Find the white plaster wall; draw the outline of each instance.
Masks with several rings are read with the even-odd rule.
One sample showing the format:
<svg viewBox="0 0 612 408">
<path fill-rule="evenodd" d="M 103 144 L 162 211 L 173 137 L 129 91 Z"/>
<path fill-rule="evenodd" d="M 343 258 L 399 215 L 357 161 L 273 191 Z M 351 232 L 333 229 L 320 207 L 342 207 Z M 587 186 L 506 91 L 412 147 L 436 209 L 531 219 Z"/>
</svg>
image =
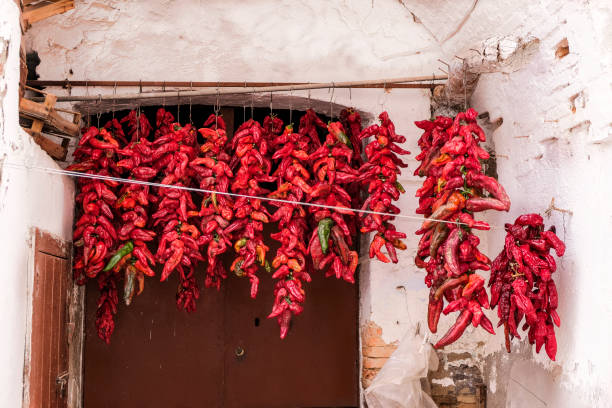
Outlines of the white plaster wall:
<svg viewBox="0 0 612 408">
<path fill-rule="evenodd" d="M 492 136 L 496 151 L 499 177 L 512 199 L 512 208 L 509 215 L 491 217 L 491 222 L 500 225 L 522 213 L 545 211 L 554 196 L 556 206 L 574 212 L 571 216 L 556 212 L 546 220 L 546 224 L 555 224 L 568 249 L 555 276 L 559 288 L 561 328 L 557 330 L 558 351 L 556 363 L 549 362 L 544 352 L 536 355 L 515 341 L 513 349 L 522 353 L 510 357 L 510 380 L 502 385 L 497 377 L 497 387 L 508 385 L 508 407 L 515 407 L 580 407 L 609 407 L 612 403 L 612 354 L 608 343 L 612 333 L 612 308 L 608 294 L 612 289 L 612 280 L 608 259 L 611 241 L 608 231 L 612 228 L 612 184 L 609 177 L 612 172 L 612 131 L 610 119 L 611 94 L 612 16 L 609 2 L 543 2 L 531 10 L 530 17 L 517 27 L 516 34 L 532 34 L 541 40 L 539 53 L 521 70 L 510 74 L 491 74 L 482 76 L 471 102 L 476 109 L 489 111 L 492 120 L 502 116 L 503 124 Z M 556 45 L 564 38 L 568 39 L 570 54 L 561 59 L 555 57 Z M 493 255 L 503 247 L 503 235 L 490 235 L 489 246 Z"/>
<path fill-rule="evenodd" d="M 27 34 L 28 48 L 38 52 L 42 61 L 38 71 L 42 79 L 116 80 L 297 81 L 334 81 L 440 73 L 438 57 L 450 62 L 454 56 L 494 35 L 534 35 L 542 41 L 539 53 L 517 73 L 484 75 L 471 102 L 478 111 L 489 111 L 493 120 L 502 116 L 505 122 L 492 136 L 499 156 L 498 172 L 514 203 L 510 214 L 488 215 L 489 221 L 499 226 L 525 211 L 544 211 L 553 196 L 557 206 L 573 210 L 572 218 L 555 212 L 549 222 L 556 224 L 569 247 L 558 274 L 563 325 L 558 332 L 558 363 L 554 365 L 523 351 L 519 357 L 541 368 L 528 370 L 518 364 L 509 375 L 489 368 L 489 391 L 509 394 L 508 406 L 519 406 L 527 394 L 512 381 L 538 376 L 549 380 L 538 398 L 556 407 L 577 406 L 553 399 L 572 391 L 587 396 L 590 406 L 604 406 L 610 395 L 612 357 L 605 341 L 612 335 L 608 321 L 612 311 L 605 294 L 612 290 L 604 259 L 611 221 L 607 199 L 612 196 L 611 185 L 606 177 L 610 174 L 609 77 L 604 74 L 612 57 L 609 7 L 604 0 L 571 2 L 519 0 L 479 1 L 463 0 L 431 2 L 384 0 L 368 1 L 316 0 L 305 2 L 263 0 L 248 2 L 209 1 L 77 0 L 76 9 L 36 24 Z M 417 241 L 411 238 L 398 266 L 363 263 L 361 321 L 372 320 L 383 328 L 383 340 L 393 342 L 420 323 L 422 332 L 427 332 L 426 317 L 427 290 L 412 260 Z M 417 153 L 416 139 L 420 133 L 411 122 L 429 117 L 429 93 L 421 90 L 395 90 L 387 94 L 379 90 L 352 90 L 335 90 L 335 101 L 375 114 L 387 108 L 399 132 L 407 136 L 406 148 Z M 493 337 L 472 327 L 449 351 L 472 351 L 476 362 L 484 367 L 484 358 L 501 352 L 502 336 Z M 416 164 L 412 157 L 402 179 L 407 191 L 400 204 L 403 214 L 414 215 L 414 193 L 421 181 L 411 176 Z M 483 249 L 492 258 L 502 248 L 503 231 L 484 232 Z M 564 37 L 569 39 L 570 55 L 560 60 L 554 59 L 554 45 Z M 420 224 L 402 219 L 396 225 L 409 234 Z M 330 94 L 325 90 L 313 92 L 311 97 L 329 101 Z M 454 319 L 448 317 L 439 322 L 441 334 Z M 568 110 L 571 96 L 576 95 L 576 114 Z M 110 93 L 111 89 L 90 89 L 89 94 Z M 513 366 L 514 357 L 500 359 Z M 82 89 L 73 89 L 74 94 L 86 92 Z"/>
<path fill-rule="evenodd" d="M 19 55 L 21 32 L 19 24 L 19 10 L 13 1 L 2 1 L 0 5 L 0 39 L 8 39 L 10 43 L 4 76 L 0 75 L 0 256 L 2 260 L 2 284 L 0 288 L 0 328 L 0 360 L 2 364 L 0 371 L 0 407 L 21 407 L 23 389 L 22 385 L 27 315 L 29 310 L 28 293 L 32 282 L 28 275 L 32 268 L 31 245 L 31 227 L 38 227 L 66 240 L 71 240 L 74 183 L 68 178 L 8 167 L 8 163 L 20 165 L 28 164 L 34 166 L 57 167 L 52 159 L 47 156 L 18 125 L 18 107 Z"/>
</svg>

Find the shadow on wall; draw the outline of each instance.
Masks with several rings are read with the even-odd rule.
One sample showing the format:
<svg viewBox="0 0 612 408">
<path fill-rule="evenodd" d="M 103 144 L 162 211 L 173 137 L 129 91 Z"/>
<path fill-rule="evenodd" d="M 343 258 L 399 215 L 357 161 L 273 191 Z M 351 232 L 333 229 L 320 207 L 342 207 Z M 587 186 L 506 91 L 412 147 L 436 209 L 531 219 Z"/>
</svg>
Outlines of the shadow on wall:
<svg viewBox="0 0 612 408">
<path fill-rule="evenodd" d="M 514 362 L 510 374 L 508 381 L 507 395 L 513 395 L 507 406 L 509 408 L 531 408 L 562 407 L 585 408 L 589 407 L 580 399 L 580 395 L 571 393 L 564 389 L 561 385 L 561 370 L 553 370 L 552 373 L 546 370 L 536 363 L 532 361 L 523 360 Z"/>
</svg>

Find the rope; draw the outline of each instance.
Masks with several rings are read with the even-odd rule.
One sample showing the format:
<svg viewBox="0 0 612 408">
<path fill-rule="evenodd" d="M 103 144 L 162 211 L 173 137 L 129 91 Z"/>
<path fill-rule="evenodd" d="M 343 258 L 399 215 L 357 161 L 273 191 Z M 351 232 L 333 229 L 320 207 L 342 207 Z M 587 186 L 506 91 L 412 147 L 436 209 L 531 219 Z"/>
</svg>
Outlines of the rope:
<svg viewBox="0 0 612 408">
<path fill-rule="evenodd" d="M 194 192 L 224 195 L 235 197 L 240 197 L 294 205 L 300 205 L 323 208 L 334 210 L 345 211 L 349 210 L 357 213 L 396 217 L 420 222 L 427 221 L 439 222 L 448 224 L 463 225 L 469 224 L 459 222 L 401 214 L 397 214 L 358 209 L 314 203 L 300 202 L 282 199 L 218 191 L 185 186 L 171 185 L 153 182 L 130 179 L 94 174 L 36 166 L 11 163 L 6 162 L 5 166 L 17 169 L 33 170 L 51 174 L 72 176 L 72 177 L 93 179 L 98 180 L 150 186 L 160 188 L 169 188 Z M 503 229 L 503 227 L 489 225 L 493 229 Z"/>
</svg>

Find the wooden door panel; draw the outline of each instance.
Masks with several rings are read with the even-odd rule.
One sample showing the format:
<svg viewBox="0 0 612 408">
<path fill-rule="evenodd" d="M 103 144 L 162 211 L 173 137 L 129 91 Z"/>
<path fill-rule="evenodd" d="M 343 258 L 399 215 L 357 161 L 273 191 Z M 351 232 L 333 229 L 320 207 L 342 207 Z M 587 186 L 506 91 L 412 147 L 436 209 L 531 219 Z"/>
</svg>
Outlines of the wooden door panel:
<svg viewBox="0 0 612 408">
<path fill-rule="evenodd" d="M 222 350 L 223 346 L 223 292 L 201 288 L 201 293 L 196 312 L 188 313 L 177 310 L 175 303 L 177 280 L 174 273 L 167 282 L 159 282 L 156 278 L 146 280 L 144 292 L 139 296 L 135 297 L 129 307 L 121 304 L 116 319 L 115 331 L 111 339 L 111 344 L 107 345 L 97 337 L 95 325 L 96 302 L 99 296 L 95 281 L 87 284 L 86 319 L 84 402 L 86 408 L 107 407 L 143 407 L 154 408 L 221 407 L 223 376 Z"/>
<path fill-rule="evenodd" d="M 50 235 L 38 231 L 35 238 L 34 267 L 32 305 L 31 340 L 29 354 L 28 394 L 30 407 L 44 407 L 59 408 L 67 406 L 67 385 L 59 386 L 57 380 L 63 374 L 67 375 L 68 365 L 67 309 L 69 296 L 68 292 L 70 264 L 67 258 L 67 248 L 56 242 Z"/>
<path fill-rule="evenodd" d="M 357 286 L 332 278 L 324 278 L 321 273 L 314 273 L 312 282 L 307 284 L 305 309 L 302 314 L 292 319 L 291 329 L 284 340 L 279 339 L 279 327 L 275 319 L 266 319 L 272 308 L 274 281 L 268 273 L 260 272 L 259 291 L 256 300 L 249 297 L 249 279 L 232 276 L 226 281 L 225 318 L 225 408 L 274 407 L 358 407 L 358 401 L 358 352 L 357 333 L 358 307 Z M 279 244 L 272 241 L 265 243 L 271 247 L 270 254 L 274 254 Z M 246 351 L 243 357 L 237 359 L 235 351 L 239 347 Z M 266 228 L 265 237 L 271 232 Z"/>
</svg>

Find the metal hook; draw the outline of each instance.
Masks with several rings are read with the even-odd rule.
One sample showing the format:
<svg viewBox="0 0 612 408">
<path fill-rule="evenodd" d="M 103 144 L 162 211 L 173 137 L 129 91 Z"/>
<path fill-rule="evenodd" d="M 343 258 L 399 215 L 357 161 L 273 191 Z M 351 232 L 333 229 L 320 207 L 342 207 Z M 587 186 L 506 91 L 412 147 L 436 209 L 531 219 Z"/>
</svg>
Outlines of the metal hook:
<svg viewBox="0 0 612 408">
<path fill-rule="evenodd" d="M 308 89 L 308 109 L 311 109 L 311 89 Z M 310 85 L 310 81 L 308 84 Z"/>
<path fill-rule="evenodd" d="M 180 90 L 177 90 L 177 122 L 180 123 Z"/>
<path fill-rule="evenodd" d="M 352 101 L 352 88 L 350 87 L 348 88 L 349 92 L 349 101 Z"/>
<path fill-rule="evenodd" d="M 387 98 L 386 91 L 387 87 L 386 82 L 383 82 L 383 98 L 381 104 L 381 111 L 384 111 L 386 98 Z"/>
<path fill-rule="evenodd" d="M 289 124 L 292 125 L 292 101 L 293 103 L 292 97 L 293 91 L 293 87 L 290 87 L 290 93 L 289 110 Z"/>
<path fill-rule="evenodd" d="M 220 103 L 219 98 L 220 100 L 219 82 L 217 85 L 217 90 L 216 101 L 214 109 L 215 117 L 215 130 L 219 129 L 218 128 L 218 119 L 220 108 Z"/>
<path fill-rule="evenodd" d="M 191 90 L 189 101 L 189 121 L 191 125 L 192 123 L 192 98 L 191 94 L 193 90 L 193 81 L 190 81 L 190 92 Z"/>
<path fill-rule="evenodd" d="M 136 140 L 138 143 L 140 137 L 139 132 L 140 128 L 141 110 L 141 106 L 139 101 L 136 109 L 137 115 Z M 139 94 L 142 94 L 142 80 L 139 80 Z"/>
<path fill-rule="evenodd" d="M 272 103 L 273 98 L 273 94 L 274 93 L 270 92 L 270 116 L 273 116 L 273 101 Z"/>
<path fill-rule="evenodd" d="M 246 103 L 244 99 L 243 100 L 243 123 L 246 122 Z M 247 84 L 246 80 L 244 83 L 244 87 L 246 91 Z"/>
<path fill-rule="evenodd" d="M 97 126 L 99 129 L 100 125 L 100 121 L 101 113 L 99 110 L 96 115 L 97 117 Z M 101 102 L 101 94 L 99 94 L 98 103 L 99 108 L 100 108 Z"/>
<path fill-rule="evenodd" d="M 88 103 L 87 108 L 87 127 L 89 127 L 91 126 L 91 122 L 89 105 Z M 86 79 L 85 84 L 85 88 L 86 88 L 85 92 L 88 97 L 89 95 L 88 81 Z"/>
<path fill-rule="evenodd" d="M 163 81 L 162 90 L 163 94 L 162 101 L 162 105 L 165 109 L 165 99 L 166 85 L 166 81 Z"/>
<path fill-rule="evenodd" d="M 251 112 L 251 119 L 253 119 L 254 115 L 254 98 L 255 88 L 252 88 L 251 99 L 251 106 L 250 104 Z"/>
<path fill-rule="evenodd" d="M 113 93 L 114 99 L 113 97 L 112 112 L 112 118 L 113 120 L 115 119 L 115 115 L 116 97 L 117 83 L 115 80 Z"/>
<path fill-rule="evenodd" d="M 335 83 L 332 81 L 331 95 L 330 100 L 330 120 L 333 120 L 333 98 L 335 90 Z"/>
</svg>

